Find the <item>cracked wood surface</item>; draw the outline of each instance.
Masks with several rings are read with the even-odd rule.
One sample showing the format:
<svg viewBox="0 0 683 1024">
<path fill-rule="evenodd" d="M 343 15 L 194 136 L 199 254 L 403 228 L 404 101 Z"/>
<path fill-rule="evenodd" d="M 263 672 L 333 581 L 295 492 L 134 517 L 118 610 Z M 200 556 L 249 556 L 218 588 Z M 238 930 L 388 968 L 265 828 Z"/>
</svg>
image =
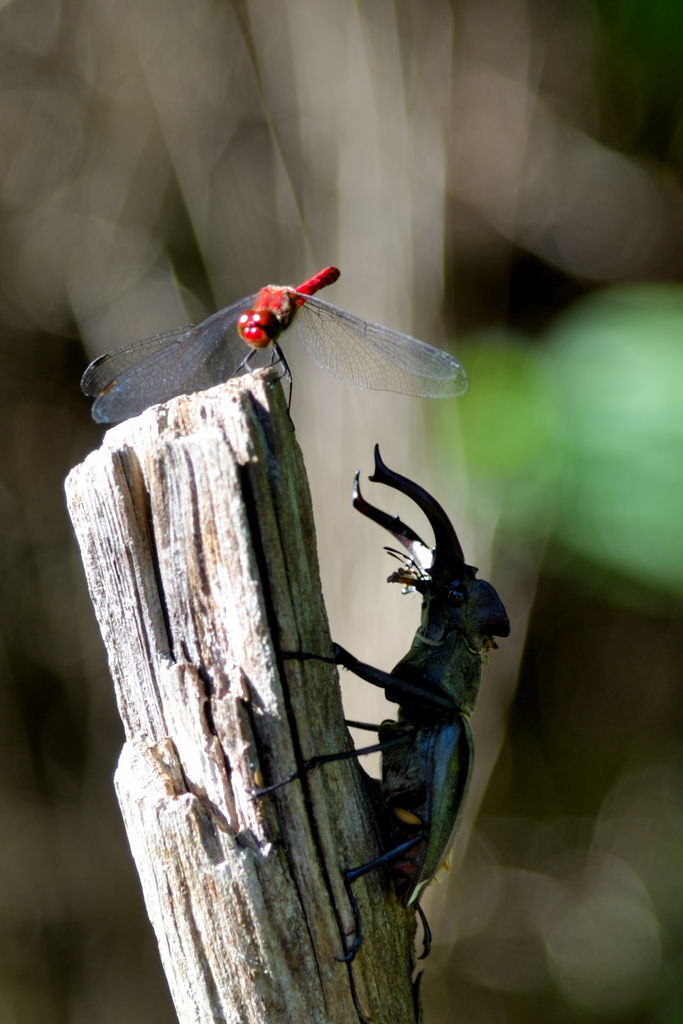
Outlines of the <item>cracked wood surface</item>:
<svg viewBox="0 0 683 1024">
<path fill-rule="evenodd" d="M 311 756 L 352 747 L 343 720 L 336 669 L 321 662 L 283 659 L 279 651 L 332 652 L 320 587 L 312 512 L 304 467 L 280 387 L 268 369 L 203 393 L 178 398 L 108 431 L 100 448 L 72 471 L 66 483 L 67 498 L 127 737 L 114 779 L 126 829 L 180 1024 L 210 1022 L 333 1024 L 362 1021 L 415 1024 L 411 985 L 413 912 L 399 907 L 384 872 L 373 872 L 353 885 L 362 913 L 364 942 L 352 966 L 336 962 L 353 936 L 354 923 L 341 869 L 361 865 L 381 852 L 363 776 L 354 759 L 324 766 L 262 798 L 250 798 L 256 778 L 268 784 L 285 778 Z"/>
</svg>

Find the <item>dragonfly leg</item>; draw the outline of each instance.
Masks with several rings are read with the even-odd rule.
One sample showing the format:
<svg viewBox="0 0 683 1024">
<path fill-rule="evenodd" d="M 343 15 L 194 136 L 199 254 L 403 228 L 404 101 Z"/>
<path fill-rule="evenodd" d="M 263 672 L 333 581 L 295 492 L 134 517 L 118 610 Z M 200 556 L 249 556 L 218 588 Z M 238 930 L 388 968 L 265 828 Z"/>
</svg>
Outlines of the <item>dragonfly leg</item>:
<svg viewBox="0 0 683 1024">
<path fill-rule="evenodd" d="M 257 350 L 256 348 L 250 348 L 250 350 L 236 369 L 233 374 L 233 377 L 237 377 L 243 369 L 245 369 L 255 354 Z"/>
<path fill-rule="evenodd" d="M 280 362 L 283 368 L 283 372 L 282 377 L 286 378 L 289 385 L 288 408 L 289 413 L 291 408 L 293 389 L 293 380 L 292 375 L 283 352 L 278 342 L 273 342 L 273 357 L 271 363 Z"/>
<path fill-rule="evenodd" d="M 420 918 L 423 928 L 423 952 L 418 958 L 420 961 L 426 959 L 429 955 L 431 949 L 432 933 L 425 915 L 419 903 L 415 902 L 415 908 Z"/>
<path fill-rule="evenodd" d="M 351 884 L 362 876 L 387 864 L 400 857 L 425 838 L 426 830 L 421 830 L 407 841 L 381 855 L 364 865 L 349 870 L 344 873 L 344 883 L 353 910 L 356 928 L 356 933 L 353 943 L 344 957 L 334 958 L 339 962 L 350 963 L 354 958 L 362 942 L 361 920 L 359 907 L 351 888 Z"/>
<path fill-rule="evenodd" d="M 292 383 L 292 375 L 283 352 L 278 342 L 276 340 L 273 344 L 273 354 L 272 363 L 279 362 L 282 366 L 283 370 L 283 374 L 291 385 Z"/>
</svg>

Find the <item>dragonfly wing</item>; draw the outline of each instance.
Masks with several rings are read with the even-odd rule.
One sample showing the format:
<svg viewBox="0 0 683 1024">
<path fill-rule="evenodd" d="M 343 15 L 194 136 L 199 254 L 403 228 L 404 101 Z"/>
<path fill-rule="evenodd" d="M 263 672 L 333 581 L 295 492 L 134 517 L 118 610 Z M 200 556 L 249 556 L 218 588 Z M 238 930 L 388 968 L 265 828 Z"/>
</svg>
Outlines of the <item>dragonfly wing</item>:
<svg viewBox="0 0 683 1024">
<path fill-rule="evenodd" d="M 88 366 L 81 379 L 81 388 L 87 396 L 96 396 L 112 381 L 123 375 L 126 371 L 146 359 L 151 355 L 188 335 L 194 329 L 194 325 L 190 324 L 138 341 L 133 344 L 105 354 L 97 358 Z"/>
<path fill-rule="evenodd" d="M 298 312 L 294 323 L 303 346 L 315 363 L 340 379 L 364 388 L 390 391 L 418 397 L 450 397 L 463 394 L 467 390 L 468 382 L 465 371 L 453 356 L 411 337 L 362 319 L 314 297 L 307 297 Z"/>
<path fill-rule="evenodd" d="M 89 366 L 82 378 L 81 387 L 86 394 L 96 396 L 91 413 L 97 422 L 116 422 L 138 414 L 151 405 L 166 401 L 178 395 L 204 389 L 227 380 L 237 372 L 250 349 L 237 334 L 236 326 L 239 315 L 253 303 L 255 296 L 250 296 L 218 312 L 198 325 L 179 328 L 138 342 L 100 357 Z"/>
</svg>

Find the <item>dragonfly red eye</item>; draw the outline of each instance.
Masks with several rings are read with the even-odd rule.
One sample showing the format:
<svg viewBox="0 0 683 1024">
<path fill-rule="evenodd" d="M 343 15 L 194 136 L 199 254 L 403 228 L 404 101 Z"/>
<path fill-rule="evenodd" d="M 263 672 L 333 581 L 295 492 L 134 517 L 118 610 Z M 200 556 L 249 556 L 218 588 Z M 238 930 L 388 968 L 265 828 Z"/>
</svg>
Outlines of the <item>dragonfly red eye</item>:
<svg viewBox="0 0 683 1024">
<path fill-rule="evenodd" d="M 266 348 L 278 336 L 282 328 L 276 316 L 268 310 L 257 311 L 253 310 L 246 310 L 238 319 L 237 329 L 241 338 L 251 346 L 255 348 Z"/>
</svg>

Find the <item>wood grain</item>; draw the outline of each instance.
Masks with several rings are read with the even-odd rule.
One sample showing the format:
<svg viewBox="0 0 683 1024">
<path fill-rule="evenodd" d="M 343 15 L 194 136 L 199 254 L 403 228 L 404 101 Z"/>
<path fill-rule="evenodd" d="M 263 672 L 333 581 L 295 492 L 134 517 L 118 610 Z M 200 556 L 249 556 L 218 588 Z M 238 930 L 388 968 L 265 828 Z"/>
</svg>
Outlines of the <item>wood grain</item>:
<svg viewBox="0 0 683 1024">
<path fill-rule="evenodd" d="M 364 777 L 355 759 L 320 767 L 264 797 L 252 798 L 257 779 L 269 784 L 286 778 L 314 755 L 350 749 L 351 741 L 344 725 L 336 670 L 322 662 L 283 659 L 279 651 L 332 652 L 320 586 L 313 518 L 304 467 L 281 389 L 270 370 L 153 408 L 107 432 L 101 447 L 71 472 L 65 487 L 90 591 L 105 645 L 126 737 L 115 780 L 129 840 L 180 1022 L 377 1022 L 414 1024 L 412 969 L 413 912 L 400 909 L 385 872 L 373 872 L 354 885 L 363 920 L 363 945 L 352 966 L 337 962 L 354 935 L 354 922 L 341 871 L 372 859 L 381 850 Z"/>
</svg>

